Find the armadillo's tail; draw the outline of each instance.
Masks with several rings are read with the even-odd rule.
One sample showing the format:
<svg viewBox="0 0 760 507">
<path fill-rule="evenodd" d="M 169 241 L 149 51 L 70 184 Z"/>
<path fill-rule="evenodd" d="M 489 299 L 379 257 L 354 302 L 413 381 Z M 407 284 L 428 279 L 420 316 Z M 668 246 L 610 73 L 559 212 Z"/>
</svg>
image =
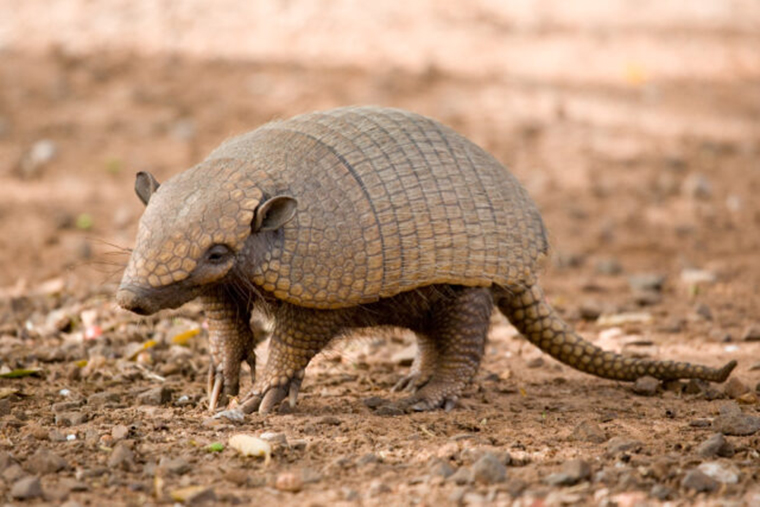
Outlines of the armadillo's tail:
<svg viewBox="0 0 760 507">
<path fill-rule="evenodd" d="M 717 382 L 724 382 L 738 363 L 732 360 L 720 369 L 682 362 L 649 360 L 624 357 L 616 353 L 605 351 L 583 339 L 566 323 L 560 317 L 546 301 L 542 291 L 538 285 L 517 289 L 495 288 L 493 292 L 496 304 L 500 310 L 519 331 L 531 342 L 556 359 L 578 370 L 603 378 L 624 381 L 633 381 L 644 376 L 650 376 L 662 380 L 694 378 Z"/>
</svg>

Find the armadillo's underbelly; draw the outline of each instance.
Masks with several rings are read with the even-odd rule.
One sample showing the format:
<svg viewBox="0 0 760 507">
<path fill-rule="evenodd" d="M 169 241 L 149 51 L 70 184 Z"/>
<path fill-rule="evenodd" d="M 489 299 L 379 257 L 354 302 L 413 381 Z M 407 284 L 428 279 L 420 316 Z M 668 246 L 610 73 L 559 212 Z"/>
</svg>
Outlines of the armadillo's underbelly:
<svg viewBox="0 0 760 507">
<path fill-rule="evenodd" d="M 536 208 L 518 182 L 507 170 L 481 149 L 433 120 L 396 110 L 376 108 L 350 108 L 306 115 L 266 126 L 221 146 L 212 156 L 233 156 L 266 161 L 266 171 L 300 201 L 296 218 L 284 228 L 284 234 L 255 268 L 252 277 L 254 283 L 284 300 L 306 307 L 339 308 L 373 301 L 421 286 L 444 283 L 477 286 L 516 284 L 533 276 L 536 262 L 547 247 L 543 225 Z"/>
</svg>

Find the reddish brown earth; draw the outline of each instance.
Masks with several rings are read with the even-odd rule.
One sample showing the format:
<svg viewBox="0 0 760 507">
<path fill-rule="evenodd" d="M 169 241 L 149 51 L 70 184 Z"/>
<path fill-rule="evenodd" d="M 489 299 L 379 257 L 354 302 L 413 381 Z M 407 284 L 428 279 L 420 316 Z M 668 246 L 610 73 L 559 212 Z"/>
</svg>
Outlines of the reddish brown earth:
<svg viewBox="0 0 760 507">
<path fill-rule="evenodd" d="M 739 437 L 736 418 L 760 416 L 760 331 L 750 332 L 760 324 L 760 133 L 760 88 L 749 80 L 632 82 L 625 87 L 556 83 L 549 85 L 497 78 L 474 80 L 434 68 L 418 73 L 389 69 L 374 72 L 348 67 L 329 68 L 100 53 L 82 57 L 55 50 L 43 55 L 5 51 L 0 64 L 0 368 L 42 368 L 38 376 L 0 380 L 0 495 L 10 503 L 22 477 L 40 476 L 43 493 L 27 502 L 132 505 L 168 503 L 179 488 L 203 486 L 198 503 L 213 495 L 220 504 L 365 505 L 411 504 L 642 505 L 673 499 L 676 504 L 757 505 L 760 501 L 760 429 Z M 731 387 L 677 384 L 645 397 L 634 393 L 631 385 L 596 379 L 562 366 L 533 348 L 501 320 L 495 321 L 482 370 L 456 410 L 385 417 L 372 410 L 372 397 L 390 397 L 389 389 L 408 370 L 409 338 L 363 338 L 336 345 L 311 364 L 296 411 L 238 422 L 209 418 L 204 407 L 207 348 L 204 330 L 178 346 L 171 341 L 181 332 L 203 326 L 197 305 L 143 319 L 117 309 L 112 298 L 142 207 L 131 191 L 135 171 L 150 170 L 162 180 L 197 162 L 223 139 L 277 117 L 357 102 L 391 105 L 433 115 L 483 145 L 512 169 L 539 203 L 552 236 L 553 260 L 542 279 L 551 301 L 588 340 L 625 353 L 721 365 L 732 358 L 740 361 Z M 278 433 L 271 462 L 241 456 L 227 446 L 232 434 Z M 591 474 L 574 485 L 556 484 L 563 463 L 576 457 L 587 463 Z M 700 453 L 700 446 L 719 430 L 730 435 L 722 457 Z M 730 476 L 725 482 L 694 479 L 694 469 L 707 464 Z M 646 273 L 663 276 L 662 288 L 641 293 L 633 289 Z M 606 317 L 643 311 L 645 321 L 610 324 Z M 45 152 L 46 139 L 56 152 L 46 161 L 34 163 L 32 151 Z M 163 385 L 169 390 L 155 400 L 140 394 Z M 713 280 L 693 282 L 693 269 Z M 215 441 L 225 445 L 220 453 L 207 449 Z M 441 473 L 447 466 L 458 472 L 452 479 Z M 694 492 L 693 479 L 710 491 Z"/>
</svg>

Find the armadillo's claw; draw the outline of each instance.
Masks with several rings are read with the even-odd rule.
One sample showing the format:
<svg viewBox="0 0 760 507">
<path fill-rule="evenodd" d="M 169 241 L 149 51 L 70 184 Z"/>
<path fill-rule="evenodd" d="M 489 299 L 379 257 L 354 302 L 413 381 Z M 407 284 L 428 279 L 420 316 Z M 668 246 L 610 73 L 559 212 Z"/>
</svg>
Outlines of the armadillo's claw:
<svg viewBox="0 0 760 507">
<path fill-rule="evenodd" d="M 220 395 L 224 384 L 222 372 L 216 372 L 213 378 L 213 385 L 210 381 L 209 386 L 208 394 L 209 400 L 209 412 L 214 413 L 218 404 Z"/>
<path fill-rule="evenodd" d="M 430 380 L 430 376 L 424 376 L 419 373 L 412 372 L 404 376 L 391 388 L 391 392 L 404 392 L 413 393 L 425 385 Z"/>
<path fill-rule="evenodd" d="M 288 388 L 283 386 L 279 386 L 271 389 L 267 392 L 261 402 L 259 409 L 259 414 L 268 414 L 280 404 L 288 395 Z"/>
<path fill-rule="evenodd" d="M 297 401 L 297 399 L 303 379 L 303 377 L 296 377 L 290 383 L 288 399 L 290 408 L 295 408 Z"/>
</svg>

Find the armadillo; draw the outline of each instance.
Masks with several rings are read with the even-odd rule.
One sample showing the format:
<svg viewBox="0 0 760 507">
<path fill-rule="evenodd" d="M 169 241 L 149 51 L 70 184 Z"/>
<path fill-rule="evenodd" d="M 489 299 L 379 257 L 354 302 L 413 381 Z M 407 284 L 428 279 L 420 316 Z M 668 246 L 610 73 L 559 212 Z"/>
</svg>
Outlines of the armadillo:
<svg viewBox="0 0 760 507">
<path fill-rule="evenodd" d="M 249 362 L 254 379 L 252 390 L 241 401 L 246 410 L 266 413 L 286 401 L 295 406 L 307 363 L 332 341 L 362 328 L 400 327 L 412 330 L 418 339 L 418 352 L 410 370 L 395 387 L 410 392 L 399 404 L 409 410 L 452 408 L 481 363 L 493 308 L 497 307 L 528 340 L 553 357 L 574 368 L 609 380 L 632 381 L 644 376 L 666 379 L 697 378 L 722 383 L 736 366 L 735 360 L 718 369 L 689 363 L 632 358 L 602 350 L 577 334 L 546 301 L 537 277 L 548 251 L 547 232 L 537 207 L 514 176 L 490 154 L 455 131 L 430 118 L 397 109 L 374 107 L 349 107 L 297 116 L 288 120 L 272 122 L 223 143 L 202 162 L 160 184 L 149 173 L 138 173 L 134 190 L 146 206 L 139 223 L 136 243 L 116 296 L 121 307 L 143 315 L 178 306 L 199 296 L 208 319 L 210 340 L 209 405 L 213 411 L 221 397 L 237 396 L 242 361 Z M 262 336 L 250 328 L 251 311 L 266 311 L 274 320 L 267 362 L 260 375 L 256 371 L 254 348 Z"/>
</svg>

